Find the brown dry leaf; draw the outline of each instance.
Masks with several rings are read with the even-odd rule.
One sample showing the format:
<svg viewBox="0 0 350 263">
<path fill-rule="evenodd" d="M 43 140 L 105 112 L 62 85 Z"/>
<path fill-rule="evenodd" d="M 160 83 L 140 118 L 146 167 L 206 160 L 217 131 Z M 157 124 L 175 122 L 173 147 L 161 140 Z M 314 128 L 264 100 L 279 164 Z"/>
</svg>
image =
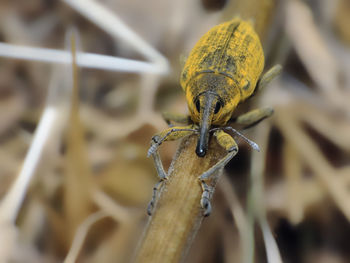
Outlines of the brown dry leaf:
<svg viewBox="0 0 350 263">
<path fill-rule="evenodd" d="M 82 126 L 79 113 L 79 102 L 78 77 L 76 65 L 73 63 L 73 89 L 72 104 L 70 114 L 70 120 L 68 125 L 67 140 L 66 167 L 64 185 L 64 215 L 67 227 L 67 241 L 69 245 L 77 228 L 82 222 L 92 211 L 91 192 L 94 186 L 94 183 L 88 158 L 83 126 Z M 75 41 L 71 43 L 75 46 Z M 74 51 L 72 56 L 75 56 Z"/>
</svg>

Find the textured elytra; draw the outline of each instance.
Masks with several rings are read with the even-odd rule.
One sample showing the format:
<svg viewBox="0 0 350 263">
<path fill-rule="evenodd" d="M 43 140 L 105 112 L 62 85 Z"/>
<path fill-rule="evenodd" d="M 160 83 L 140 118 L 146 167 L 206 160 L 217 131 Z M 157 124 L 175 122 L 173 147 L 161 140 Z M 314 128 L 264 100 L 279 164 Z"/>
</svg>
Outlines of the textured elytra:
<svg viewBox="0 0 350 263">
<path fill-rule="evenodd" d="M 250 23 L 236 18 L 232 20 L 214 27 L 205 34 L 197 43 L 192 50 L 186 62 L 181 75 L 180 83 L 185 92 L 192 120 L 196 122 L 200 121 L 199 112 L 195 110 L 195 105 L 194 101 L 198 95 L 209 90 L 217 94 L 224 103 L 223 109 L 212 121 L 213 124 L 223 125 L 227 122 L 238 103 L 242 102 L 254 92 L 255 87 L 264 67 L 264 56 L 262 47 L 258 36 Z"/>
</svg>

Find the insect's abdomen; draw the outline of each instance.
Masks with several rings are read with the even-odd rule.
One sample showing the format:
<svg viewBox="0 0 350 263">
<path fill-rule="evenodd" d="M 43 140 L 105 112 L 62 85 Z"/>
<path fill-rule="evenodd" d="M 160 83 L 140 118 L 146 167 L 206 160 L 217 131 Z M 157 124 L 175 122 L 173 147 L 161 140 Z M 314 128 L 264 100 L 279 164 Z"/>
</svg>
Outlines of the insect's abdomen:
<svg viewBox="0 0 350 263">
<path fill-rule="evenodd" d="M 237 18 L 214 27 L 209 31 L 200 39 L 192 50 L 187 60 L 181 75 L 180 81 L 182 88 L 186 91 L 191 81 L 200 74 L 210 73 L 210 72 L 224 75 L 232 79 L 235 84 L 235 88 L 241 89 L 242 101 L 251 95 L 255 89 L 256 83 L 264 67 L 264 56 L 262 47 L 258 36 L 250 23 Z"/>
</svg>

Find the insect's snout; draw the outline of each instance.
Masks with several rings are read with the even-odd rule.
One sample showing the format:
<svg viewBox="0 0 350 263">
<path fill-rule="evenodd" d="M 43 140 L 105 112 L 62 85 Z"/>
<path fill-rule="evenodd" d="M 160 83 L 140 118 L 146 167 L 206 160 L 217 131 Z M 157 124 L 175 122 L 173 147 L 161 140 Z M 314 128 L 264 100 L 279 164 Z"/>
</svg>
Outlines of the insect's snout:
<svg viewBox="0 0 350 263">
<path fill-rule="evenodd" d="M 209 137 L 209 129 L 210 129 L 213 117 L 217 112 L 220 104 L 217 95 L 209 92 L 204 93 L 199 96 L 201 97 L 196 99 L 196 109 L 200 112 L 199 131 L 199 136 L 196 149 L 196 153 L 198 157 L 204 157 L 207 153 Z"/>
<path fill-rule="evenodd" d="M 196 153 L 198 157 L 203 157 L 205 156 L 207 151 L 207 147 L 203 146 L 203 144 L 198 143 L 196 149 Z"/>
</svg>

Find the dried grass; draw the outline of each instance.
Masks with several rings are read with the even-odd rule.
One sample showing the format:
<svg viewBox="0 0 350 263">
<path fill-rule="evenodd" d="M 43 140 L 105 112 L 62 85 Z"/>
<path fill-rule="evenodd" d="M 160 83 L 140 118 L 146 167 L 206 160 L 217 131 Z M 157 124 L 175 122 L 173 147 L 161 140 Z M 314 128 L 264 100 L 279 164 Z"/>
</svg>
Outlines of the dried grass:
<svg viewBox="0 0 350 263">
<path fill-rule="evenodd" d="M 0 3 L 0 192 L 2 196 L 0 208 L 0 257 L 3 262 L 76 262 L 129 262 L 140 239 L 143 226 L 147 218 L 145 210 L 156 177 L 152 162 L 146 158 L 149 140 L 154 132 L 165 127 L 159 111 L 185 110 L 186 106 L 178 82 L 180 54 L 186 55 L 198 38 L 212 26 L 233 13 L 231 4 L 218 13 L 210 14 L 204 11 L 200 2 L 151 0 L 147 5 L 142 1 L 125 2 L 121 1 L 68 1 L 61 2 L 32 1 L 24 5 L 8 1 Z M 350 178 L 350 126 L 349 122 L 350 72 L 347 20 L 349 16 L 346 0 L 310 2 L 283 0 L 278 16 L 268 20 L 262 13 L 262 21 L 274 23 L 267 27 L 273 30 L 269 59 L 284 64 L 284 74 L 257 97 L 242 107 L 273 106 L 276 114 L 260 127 L 254 128 L 249 136 L 259 143 L 262 153 L 250 155 L 242 144 L 240 153 L 226 169 L 226 177 L 221 180 L 213 202 L 214 212 L 202 225 L 187 258 L 187 262 L 260 262 L 266 260 L 272 262 L 347 262 L 350 249 L 348 243 L 350 212 L 349 182 Z M 80 72 L 72 83 L 71 50 L 64 49 L 65 33 L 71 25 L 75 26 L 80 36 L 76 57 Z M 174 153 L 174 144 L 165 144 L 162 149 L 163 162 L 168 167 Z M 173 71 L 166 77 L 160 75 L 169 72 L 170 64 Z M 168 101 L 161 106 L 157 101 Z"/>
</svg>

